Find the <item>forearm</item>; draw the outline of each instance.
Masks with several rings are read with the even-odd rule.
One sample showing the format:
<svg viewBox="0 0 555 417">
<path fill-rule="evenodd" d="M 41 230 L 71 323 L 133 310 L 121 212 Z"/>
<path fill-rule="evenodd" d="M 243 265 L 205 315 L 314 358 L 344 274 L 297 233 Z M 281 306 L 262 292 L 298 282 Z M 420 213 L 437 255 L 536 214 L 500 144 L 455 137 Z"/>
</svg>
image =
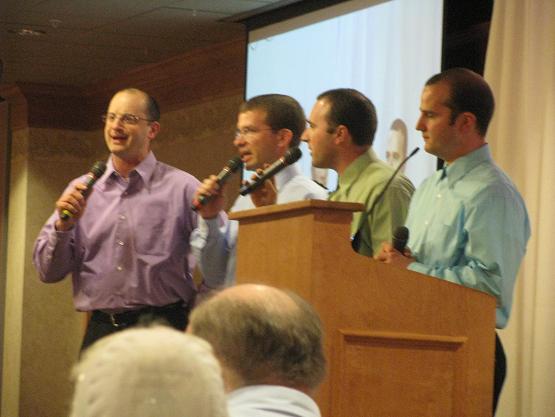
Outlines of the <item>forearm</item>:
<svg viewBox="0 0 555 417">
<path fill-rule="evenodd" d="M 224 285 L 229 257 L 230 251 L 229 243 L 230 239 L 236 239 L 236 234 L 231 233 L 231 222 L 227 221 L 223 226 L 219 226 L 219 220 L 216 218 L 207 220 L 199 219 L 199 223 L 198 228 L 193 231 L 191 238 L 191 250 L 197 261 L 204 280 L 202 284 L 210 288 L 218 288 Z"/>
<path fill-rule="evenodd" d="M 40 279 L 44 282 L 56 282 L 62 280 L 72 269 L 75 261 L 73 242 L 73 231 L 68 231 L 60 232 L 55 230 L 53 221 L 49 221 L 42 229 L 35 243 L 33 255 L 33 262 L 39 274 Z"/>
<path fill-rule="evenodd" d="M 503 292 L 503 282 L 500 269 L 498 265 L 493 265 L 487 266 L 482 263 L 475 260 L 467 260 L 465 264 L 461 265 L 448 266 L 426 265 L 417 261 L 409 264 L 408 269 L 428 275 L 434 276 L 445 280 L 451 282 L 482 291 L 496 297 L 498 305 L 502 305 L 501 296 Z"/>
</svg>

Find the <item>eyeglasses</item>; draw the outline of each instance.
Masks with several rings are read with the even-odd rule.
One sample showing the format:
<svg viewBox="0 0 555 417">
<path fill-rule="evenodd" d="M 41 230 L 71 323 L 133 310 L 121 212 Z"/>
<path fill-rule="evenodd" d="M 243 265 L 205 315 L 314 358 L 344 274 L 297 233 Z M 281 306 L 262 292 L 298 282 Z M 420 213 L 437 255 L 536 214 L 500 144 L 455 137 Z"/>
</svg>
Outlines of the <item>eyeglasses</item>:
<svg viewBox="0 0 555 417">
<path fill-rule="evenodd" d="M 240 136 L 245 137 L 251 137 L 258 133 L 262 131 L 274 131 L 274 129 L 272 128 L 263 128 L 259 129 L 247 127 L 246 127 L 242 129 L 237 129 L 235 132 L 235 136 L 236 138 Z"/>
<path fill-rule="evenodd" d="M 154 120 L 143 118 L 133 114 L 126 113 L 119 115 L 109 112 L 111 113 L 106 113 L 101 116 L 102 121 L 105 123 L 109 122 L 112 123 L 116 122 L 118 118 L 125 125 L 135 125 L 139 123 L 139 121 L 143 120 L 148 122 L 152 122 L 156 120 Z"/>
</svg>

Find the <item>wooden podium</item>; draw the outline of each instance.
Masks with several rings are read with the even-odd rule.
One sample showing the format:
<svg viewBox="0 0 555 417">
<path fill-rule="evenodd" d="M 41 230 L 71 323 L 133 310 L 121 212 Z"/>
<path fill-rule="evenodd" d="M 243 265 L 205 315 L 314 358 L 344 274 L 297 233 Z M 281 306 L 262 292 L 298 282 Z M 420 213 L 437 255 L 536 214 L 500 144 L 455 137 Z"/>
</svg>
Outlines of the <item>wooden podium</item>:
<svg viewBox="0 0 555 417">
<path fill-rule="evenodd" d="M 317 401 L 324 417 L 350 417 L 491 416 L 493 378 L 495 310 L 495 299 L 489 295 L 435 278 L 381 263 L 357 254 L 351 249 L 349 235 L 352 212 L 363 209 L 359 204 L 310 200 L 232 213 L 229 217 L 240 221 L 237 261 L 237 283 L 262 283 L 293 290 L 313 304 L 320 315 L 325 329 L 325 346 L 328 363 L 328 374 L 318 394 Z"/>
</svg>

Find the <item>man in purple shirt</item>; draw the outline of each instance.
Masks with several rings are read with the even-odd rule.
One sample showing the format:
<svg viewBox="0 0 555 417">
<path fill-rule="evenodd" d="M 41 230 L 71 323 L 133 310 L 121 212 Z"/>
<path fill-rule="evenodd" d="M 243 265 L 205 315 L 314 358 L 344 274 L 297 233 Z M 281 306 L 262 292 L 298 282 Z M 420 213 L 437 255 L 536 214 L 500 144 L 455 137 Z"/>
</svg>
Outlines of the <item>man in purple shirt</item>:
<svg viewBox="0 0 555 417">
<path fill-rule="evenodd" d="M 105 122 L 104 135 L 107 146 L 111 153 L 106 171 L 93 186 L 92 192 L 86 200 L 82 194 L 85 187 L 83 177 L 73 180 L 56 203 L 56 210 L 43 227 L 35 244 L 33 260 L 42 281 L 49 283 L 57 282 L 72 273 L 74 303 L 77 310 L 92 313 L 81 349 L 106 335 L 133 325 L 146 316 L 167 321 L 175 328 L 185 329 L 188 312 L 197 291 L 192 280 L 193 259 L 190 255 L 189 234 L 197 226 L 196 217 L 189 205 L 200 182 L 189 174 L 157 161 L 150 148 L 150 142 L 155 139 L 160 129 L 158 104 L 151 96 L 137 89 L 125 89 L 115 94 L 104 117 Z M 62 211 L 71 213 L 70 217 L 63 221 Z"/>
</svg>

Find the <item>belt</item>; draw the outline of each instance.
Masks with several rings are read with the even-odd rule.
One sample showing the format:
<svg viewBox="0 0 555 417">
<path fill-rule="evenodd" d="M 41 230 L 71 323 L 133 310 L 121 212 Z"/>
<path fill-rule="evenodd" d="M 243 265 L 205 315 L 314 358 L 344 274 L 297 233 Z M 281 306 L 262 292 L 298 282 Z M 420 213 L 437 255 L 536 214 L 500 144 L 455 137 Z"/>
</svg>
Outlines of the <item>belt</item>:
<svg viewBox="0 0 555 417">
<path fill-rule="evenodd" d="M 136 324 L 142 316 L 146 316 L 147 315 L 165 317 L 168 315 L 177 313 L 180 314 L 185 314 L 186 309 L 183 300 L 175 303 L 162 306 L 147 306 L 138 309 L 120 312 L 121 313 L 108 313 L 101 310 L 93 310 L 92 313 L 91 320 L 99 321 L 112 324 L 115 328 L 124 327 Z"/>
</svg>

